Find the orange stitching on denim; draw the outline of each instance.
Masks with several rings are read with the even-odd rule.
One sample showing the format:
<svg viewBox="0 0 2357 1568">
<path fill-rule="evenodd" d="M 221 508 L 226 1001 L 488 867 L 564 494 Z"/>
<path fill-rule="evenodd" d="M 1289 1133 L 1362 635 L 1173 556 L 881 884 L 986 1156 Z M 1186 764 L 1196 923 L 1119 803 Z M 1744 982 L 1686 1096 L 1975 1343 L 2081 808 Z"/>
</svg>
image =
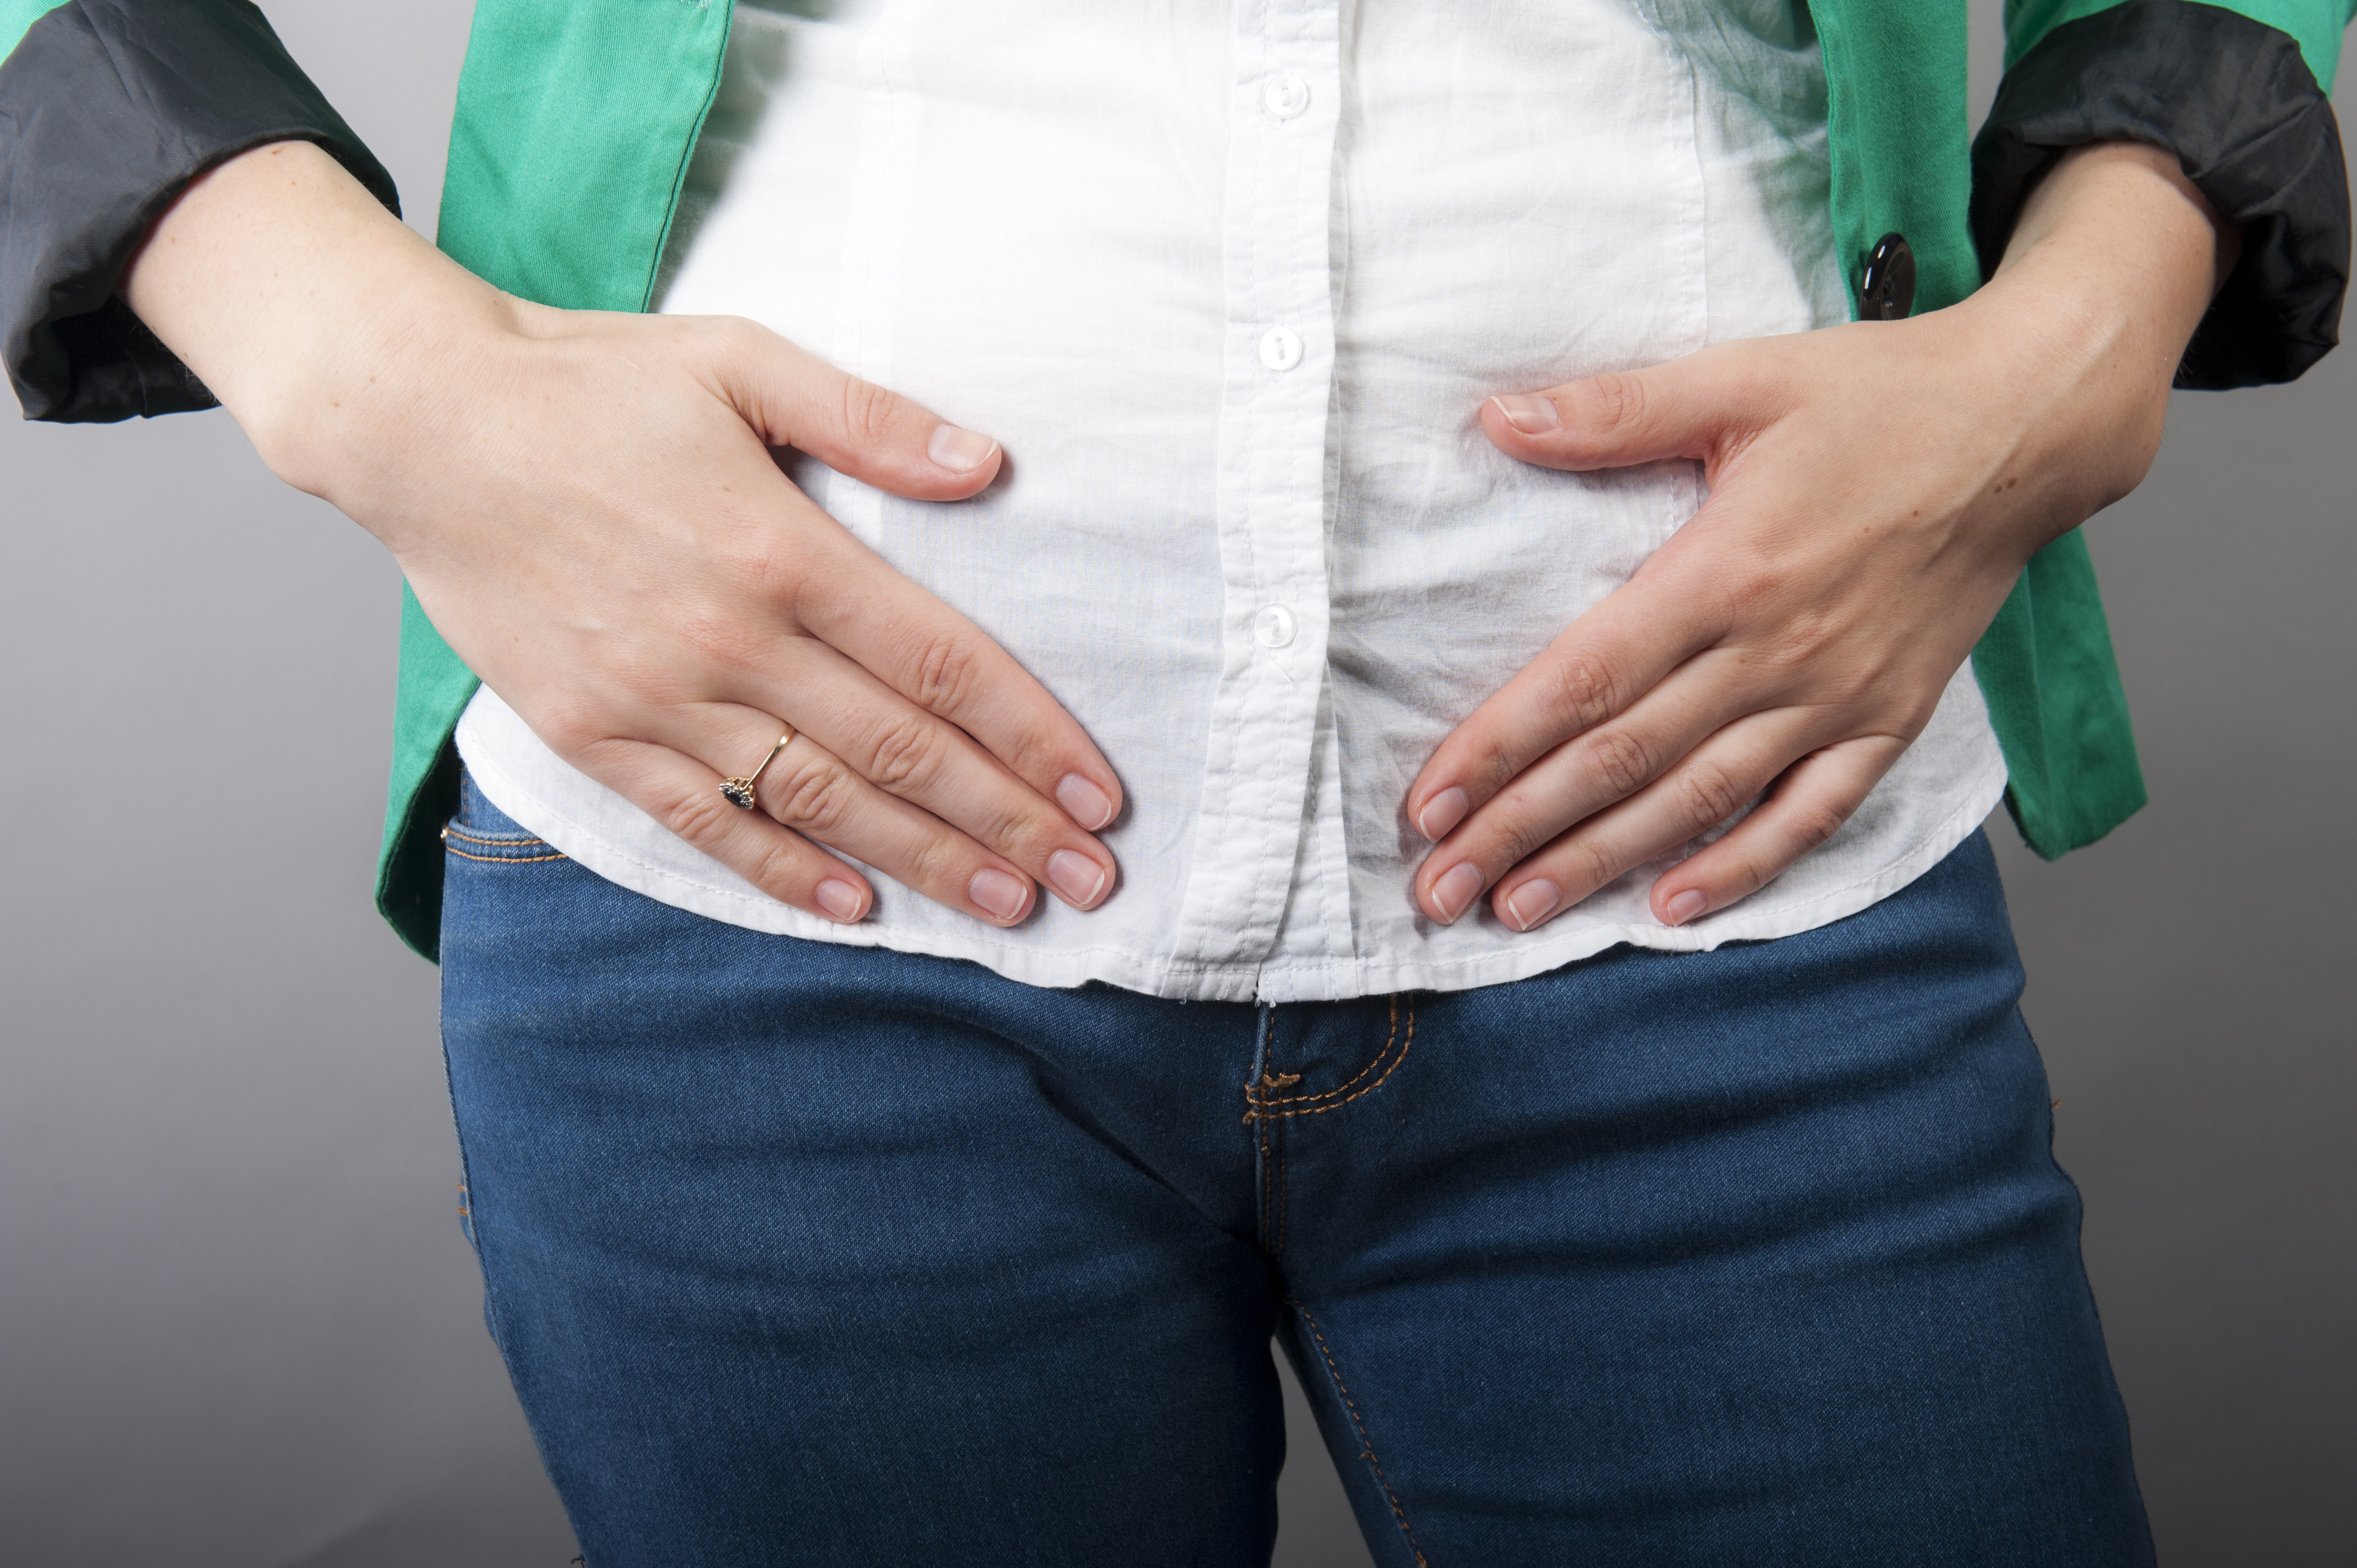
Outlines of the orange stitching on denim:
<svg viewBox="0 0 2357 1568">
<path fill-rule="evenodd" d="M 1260 1096 L 1254 1102 L 1263 1110 L 1277 1105 L 1312 1102 L 1341 1095 L 1380 1066 L 1398 1038 L 1398 995 L 1394 993 L 1389 998 L 1390 1013 L 1390 1035 L 1379 1055 L 1350 1080 L 1335 1089 L 1318 1092 L 1278 1098 Z M 1290 1081 L 1299 1081 L 1297 1074 Z"/>
<path fill-rule="evenodd" d="M 1429 1568 L 1405 1516 L 1374 1453 L 1361 1416 L 1341 1380 L 1330 1350 L 1318 1324 L 1298 1301 L 1288 1296 L 1286 1301 L 1308 1326 L 1318 1345 L 1331 1382 L 1343 1402 L 1361 1444 L 1361 1456 L 1369 1466 L 1420 1568 Z"/>
<path fill-rule="evenodd" d="M 560 854 L 533 856 L 486 855 L 475 854 L 446 845 L 446 853 L 473 861 L 493 864 L 529 864 L 566 860 L 569 856 Z"/>
<path fill-rule="evenodd" d="M 547 841 L 538 838 L 515 839 L 486 837 L 469 834 L 453 826 L 445 826 L 441 835 L 445 842 L 454 837 L 468 843 L 489 845 L 508 845 L 527 846 L 543 844 Z"/>
<path fill-rule="evenodd" d="M 1246 1113 L 1245 1121 L 1274 1119 L 1323 1113 L 1335 1110 L 1379 1089 L 1405 1060 L 1412 1046 L 1415 1025 L 1414 1005 L 1408 1007 L 1405 1037 L 1399 1040 L 1399 1050 L 1381 1077 L 1372 1083 L 1333 1104 L 1308 1106 L 1293 1110 L 1275 1111 L 1267 1110 L 1265 1105 L 1286 1101 L 1254 1101 L 1255 1109 Z M 1390 1047 L 1388 1042 L 1385 1050 L 1388 1055 Z"/>
</svg>

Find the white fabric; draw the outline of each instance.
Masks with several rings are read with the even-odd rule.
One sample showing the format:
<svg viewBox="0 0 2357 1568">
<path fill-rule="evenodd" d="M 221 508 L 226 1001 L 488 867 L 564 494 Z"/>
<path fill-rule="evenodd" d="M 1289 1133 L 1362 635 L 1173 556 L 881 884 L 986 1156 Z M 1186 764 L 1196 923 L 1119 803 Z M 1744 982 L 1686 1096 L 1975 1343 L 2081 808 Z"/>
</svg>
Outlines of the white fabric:
<svg viewBox="0 0 2357 1568">
<path fill-rule="evenodd" d="M 1927 732 L 1840 833 L 1751 899 L 1674 930 L 1649 914 L 1650 865 L 1529 935 L 1478 911 L 1442 929 L 1415 910 L 1408 883 L 1426 846 L 1404 818 L 1403 794 L 1441 737 L 1579 614 L 1618 586 L 1699 504 L 1693 464 L 1571 477 L 1498 454 L 1476 424 L 1485 396 L 1668 359 L 1716 340 L 1824 327 L 1846 317 L 1829 226 L 1822 63 L 1785 0 L 845 0 L 828 19 L 738 6 L 721 101 L 694 163 L 687 244 L 662 308 L 745 315 L 1004 444 L 1011 472 L 979 500 L 949 505 L 900 501 L 805 462 L 796 476 L 834 517 L 1006 645 L 1081 721 L 1124 779 L 1129 809 L 1104 838 L 1123 865 L 1119 891 L 1086 915 L 1048 899 L 1021 929 L 995 930 L 879 878 L 873 918 L 845 929 L 776 904 L 553 756 L 492 693 L 476 699 L 458 732 L 462 756 L 492 801 L 590 869 L 673 906 L 760 930 L 965 958 L 1034 984 L 1110 983 L 1170 996 L 1281 1001 L 1491 983 L 1536 973 L 1621 942 L 1684 950 L 1801 931 L 1861 909 L 1926 871 L 1977 825 L 2001 795 L 2004 768 L 1972 676 L 1960 671 Z"/>
</svg>

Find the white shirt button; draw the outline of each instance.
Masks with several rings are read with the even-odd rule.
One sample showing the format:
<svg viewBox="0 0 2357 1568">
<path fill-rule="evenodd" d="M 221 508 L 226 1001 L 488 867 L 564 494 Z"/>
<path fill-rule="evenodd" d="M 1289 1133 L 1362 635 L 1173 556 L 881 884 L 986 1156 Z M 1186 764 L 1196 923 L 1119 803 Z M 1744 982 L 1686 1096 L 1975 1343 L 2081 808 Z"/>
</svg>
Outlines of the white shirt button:
<svg viewBox="0 0 2357 1568">
<path fill-rule="evenodd" d="M 1268 113 L 1281 120 L 1290 120 L 1306 111 L 1310 100 L 1309 85 L 1297 76 L 1286 75 L 1271 79 L 1265 87 L 1264 102 Z"/>
<path fill-rule="evenodd" d="M 1279 327 L 1269 329 L 1261 339 L 1259 345 L 1259 356 L 1265 367 L 1275 371 L 1286 371 L 1297 366 L 1303 358 L 1303 344 L 1298 335 L 1286 328 Z"/>
<path fill-rule="evenodd" d="M 1297 626 L 1296 618 L 1290 610 L 1279 604 L 1262 607 L 1254 618 L 1254 634 L 1256 641 L 1265 648 L 1274 650 L 1288 646 L 1295 637 Z"/>
</svg>

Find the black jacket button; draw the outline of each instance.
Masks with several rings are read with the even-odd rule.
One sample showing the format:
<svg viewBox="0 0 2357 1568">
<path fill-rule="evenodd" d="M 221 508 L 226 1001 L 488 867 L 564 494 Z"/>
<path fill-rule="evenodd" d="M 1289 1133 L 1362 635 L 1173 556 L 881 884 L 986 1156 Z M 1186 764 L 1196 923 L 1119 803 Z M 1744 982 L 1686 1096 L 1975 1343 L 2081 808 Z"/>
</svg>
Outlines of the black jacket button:
<svg viewBox="0 0 2357 1568">
<path fill-rule="evenodd" d="M 1916 263 L 1910 248 L 1902 234 L 1893 231 L 1878 240 L 1867 260 L 1860 285 L 1861 320 L 1902 320 L 1910 315 L 1916 285 Z"/>
</svg>

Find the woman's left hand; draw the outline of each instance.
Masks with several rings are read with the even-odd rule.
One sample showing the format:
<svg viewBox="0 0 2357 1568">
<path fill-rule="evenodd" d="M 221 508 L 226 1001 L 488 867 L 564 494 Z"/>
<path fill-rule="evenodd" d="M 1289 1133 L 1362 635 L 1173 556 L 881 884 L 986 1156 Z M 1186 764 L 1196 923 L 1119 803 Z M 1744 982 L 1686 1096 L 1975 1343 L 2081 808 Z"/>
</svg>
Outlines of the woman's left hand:
<svg viewBox="0 0 2357 1568">
<path fill-rule="evenodd" d="M 1765 797 L 1733 830 L 1658 878 L 1651 897 L 1656 918 L 1677 926 L 1752 893 L 1841 826 L 1921 729 L 2033 553 L 2135 488 L 2157 452 L 2174 368 L 2232 259 L 2234 242 L 2164 151 L 2105 143 L 2067 155 L 2030 198 L 1996 278 L 1960 305 L 1912 319 L 1719 345 L 1665 365 L 1490 401 L 1480 416 L 1493 443 L 1523 461 L 1577 471 L 1684 457 L 1704 463 L 1709 500 L 1627 584 L 1580 618 L 1443 742 L 1408 793 L 1408 817 L 1437 844 L 1414 879 L 1419 906 L 1443 923 L 1460 918 L 1486 889 L 1507 925 L 1525 931 Z"/>
</svg>

